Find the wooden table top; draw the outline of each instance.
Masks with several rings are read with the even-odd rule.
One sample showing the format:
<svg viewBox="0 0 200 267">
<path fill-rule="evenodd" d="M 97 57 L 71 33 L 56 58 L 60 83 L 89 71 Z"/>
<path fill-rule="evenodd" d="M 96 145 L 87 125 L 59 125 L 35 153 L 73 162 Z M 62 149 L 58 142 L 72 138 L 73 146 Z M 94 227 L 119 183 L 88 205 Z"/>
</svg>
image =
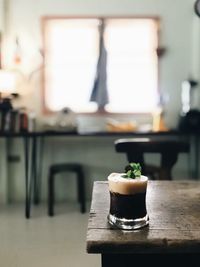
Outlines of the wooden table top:
<svg viewBox="0 0 200 267">
<path fill-rule="evenodd" d="M 127 231 L 116 229 L 108 224 L 107 219 L 110 203 L 109 197 L 108 182 L 94 182 L 91 207 L 88 224 L 87 237 L 87 253 L 94 253 L 175 253 L 200 253 L 200 182 L 196 181 L 149 181 L 147 191 L 147 210 L 149 215 L 150 221 L 148 226 L 139 230 Z"/>
</svg>

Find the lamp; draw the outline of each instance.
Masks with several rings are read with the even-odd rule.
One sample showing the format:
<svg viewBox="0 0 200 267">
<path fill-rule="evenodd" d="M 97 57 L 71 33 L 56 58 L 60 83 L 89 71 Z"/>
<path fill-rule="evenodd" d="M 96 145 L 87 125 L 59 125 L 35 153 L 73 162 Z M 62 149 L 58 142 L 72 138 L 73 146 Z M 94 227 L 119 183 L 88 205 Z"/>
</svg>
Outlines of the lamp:
<svg viewBox="0 0 200 267">
<path fill-rule="evenodd" d="M 9 95 L 13 93 L 15 93 L 15 87 L 16 79 L 15 75 L 12 71 L 4 70 L 1 69 L 0 72 L 0 94 L 3 95 L 1 94 Z"/>
<path fill-rule="evenodd" d="M 10 128 L 10 115 L 11 115 L 10 111 L 13 110 L 11 99 L 14 95 L 15 97 L 15 86 L 16 82 L 15 80 L 15 76 L 14 72 L 6 70 L 0 69 L 0 131 L 8 131 Z"/>
<path fill-rule="evenodd" d="M 1 69 L 0 72 L 0 108 L 1 112 L 2 110 L 6 111 L 12 109 L 11 98 L 16 93 L 16 89 L 15 85 L 16 83 L 16 79 L 15 75 L 12 71 L 4 70 Z"/>
</svg>

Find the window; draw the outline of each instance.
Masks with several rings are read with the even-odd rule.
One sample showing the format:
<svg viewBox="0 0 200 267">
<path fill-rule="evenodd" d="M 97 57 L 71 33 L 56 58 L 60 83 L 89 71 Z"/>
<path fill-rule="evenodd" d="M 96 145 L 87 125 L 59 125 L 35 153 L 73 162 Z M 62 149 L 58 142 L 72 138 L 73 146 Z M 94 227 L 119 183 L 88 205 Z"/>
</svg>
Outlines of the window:
<svg viewBox="0 0 200 267">
<path fill-rule="evenodd" d="M 158 96 L 158 59 L 156 51 L 158 44 L 158 20 L 151 18 L 106 18 L 104 21 L 104 42 L 107 53 L 107 89 L 109 98 L 109 102 L 104 108 L 109 112 L 129 113 L 136 112 L 151 112 L 157 104 Z M 84 18 L 80 19 L 70 18 L 47 18 L 44 23 L 45 60 L 44 75 L 44 101 L 47 109 L 53 111 L 57 111 L 65 107 L 70 107 L 76 112 L 95 112 L 98 107 L 96 102 L 90 102 L 90 98 L 94 83 L 99 53 L 99 38 L 100 40 L 99 25 L 101 20 L 97 18 Z"/>
</svg>

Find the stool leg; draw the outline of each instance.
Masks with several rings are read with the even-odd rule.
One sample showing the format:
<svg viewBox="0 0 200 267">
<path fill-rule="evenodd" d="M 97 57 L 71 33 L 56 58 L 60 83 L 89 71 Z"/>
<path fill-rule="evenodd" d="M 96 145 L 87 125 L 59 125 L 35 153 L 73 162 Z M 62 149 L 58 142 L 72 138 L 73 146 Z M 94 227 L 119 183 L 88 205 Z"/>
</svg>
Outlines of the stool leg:
<svg viewBox="0 0 200 267">
<path fill-rule="evenodd" d="M 48 182 L 48 215 L 50 216 L 54 216 L 54 176 L 50 171 Z"/>
<path fill-rule="evenodd" d="M 85 213 L 86 210 L 85 205 L 85 190 L 84 175 L 82 170 L 80 170 L 77 175 L 78 192 L 78 200 L 81 206 L 81 213 Z"/>
</svg>

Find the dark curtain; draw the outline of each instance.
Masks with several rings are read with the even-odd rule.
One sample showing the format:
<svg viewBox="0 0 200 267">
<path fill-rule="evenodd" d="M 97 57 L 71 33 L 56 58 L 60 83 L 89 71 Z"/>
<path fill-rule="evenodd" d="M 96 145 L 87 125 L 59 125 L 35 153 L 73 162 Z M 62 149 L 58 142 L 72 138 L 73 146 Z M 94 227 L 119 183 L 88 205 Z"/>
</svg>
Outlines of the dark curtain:
<svg viewBox="0 0 200 267">
<path fill-rule="evenodd" d="M 100 25 L 99 28 L 100 39 L 99 50 L 99 58 L 98 58 L 96 74 L 92 91 L 90 98 L 90 101 L 96 102 L 97 103 L 99 108 L 104 108 L 105 106 L 109 101 L 108 97 L 107 84 L 107 52 L 104 43 L 104 21 L 102 20 Z"/>
</svg>

